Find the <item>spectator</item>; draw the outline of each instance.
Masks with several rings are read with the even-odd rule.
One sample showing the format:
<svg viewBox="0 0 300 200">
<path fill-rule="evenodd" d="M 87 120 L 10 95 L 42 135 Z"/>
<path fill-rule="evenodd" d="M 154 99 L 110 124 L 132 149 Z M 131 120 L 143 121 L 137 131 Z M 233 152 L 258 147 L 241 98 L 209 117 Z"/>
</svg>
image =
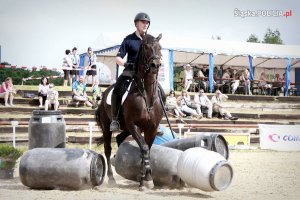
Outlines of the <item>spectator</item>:
<svg viewBox="0 0 300 200">
<path fill-rule="evenodd" d="M 187 92 L 193 82 L 193 70 L 190 64 L 188 64 L 185 66 L 184 75 L 184 88 Z"/>
<path fill-rule="evenodd" d="M 230 74 L 229 69 L 225 69 L 225 70 L 222 76 L 222 83 L 225 84 L 229 83 L 230 81 Z"/>
<path fill-rule="evenodd" d="M 87 55 L 85 56 L 84 61 L 84 69 L 86 70 L 85 83 L 87 83 L 89 75 L 90 76 L 92 76 L 92 84 L 94 84 L 95 80 L 95 75 L 97 75 L 96 66 L 96 56 L 93 52 L 91 47 L 88 47 Z"/>
<path fill-rule="evenodd" d="M 250 74 L 248 70 L 249 69 L 244 69 L 244 70 L 241 76 L 240 75 L 240 80 L 243 81 L 245 88 L 244 87 L 245 91 L 245 95 L 252 95 L 251 88 L 251 83 L 249 79 Z"/>
<path fill-rule="evenodd" d="M 207 70 L 208 66 L 203 66 L 203 68 L 198 71 L 197 76 L 198 77 L 200 78 L 200 83 L 199 88 L 205 89 L 204 90 L 204 91 L 208 91 L 208 87 L 209 83 L 208 80 L 209 70 Z"/>
<path fill-rule="evenodd" d="M 232 88 L 232 93 L 233 95 L 236 91 L 240 83 L 240 76 L 242 75 L 242 71 L 238 71 L 241 73 L 238 73 L 236 69 L 233 69 L 232 77 L 230 77 L 234 80 L 231 82 L 233 82 L 231 86 Z"/>
<path fill-rule="evenodd" d="M 230 69 L 225 69 L 225 70 L 221 78 L 222 79 L 222 83 L 223 91 L 224 93 L 224 88 L 228 88 L 229 91 L 226 92 L 230 92 L 230 78 L 231 80 L 230 75 Z"/>
<path fill-rule="evenodd" d="M 64 72 L 64 81 L 63 86 L 67 86 L 69 80 L 70 87 L 72 84 L 72 79 L 70 73 L 70 72 L 72 69 L 72 61 L 70 55 L 70 50 L 67 49 L 65 52 L 66 55 L 65 56 L 63 59 L 63 63 L 62 67 Z"/>
<path fill-rule="evenodd" d="M 275 95 L 279 95 L 281 91 L 283 94 L 284 89 L 283 88 L 283 84 L 281 80 L 280 76 L 277 72 L 277 74 L 275 74 L 275 76 L 273 84 L 273 90 L 275 87 L 276 92 L 275 90 L 274 93 Z M 279 91 L 277 90 L 279 87 Z"/>
<path fill-rule="evenodd" d="M 101 89 L 99 86 L 99 81 L 100 80 L 96 79 L 94 84 L 92 86 L 92 91 L 93 101 L 95 106 L 99 105 L 100 102 L 102 98 L 102 94 Z"/>
<path fill-rule="evenodd" d="M 13 100 L 15 93 L 16 95 L 16 91 L 13 87 L 13 82 L 11 77 L 7 77 L 0 87 L 0 98 L 4 98 L 4 102 L 6 107 L 14 107 Z M 9 105 L 8 103 L 8 98 L 10 103 Z"/>
<path fill-rule="evenodd" d="M 88 107 L 92 107 L 92 104 L 90 103 L 86 93 L 86 84 L 84 82 L 84 78 L 85 77 L 81 76 L 79 77 L 79 81 L 75 81 L 72 86 L 72 91 L 73 95 L 72 96 L 73 100 L 78 101 L 84 102 Z"/>
<path fill-rule="evenodd" d="M 49 84 L 49 89 L 47 94 L 47 98 L 45 104 L 45 110 L 48 110 L 48 107 L 52 108 L 50 109 L 58 110 L 59 104 L 58 97 L 59 95 L 57 91 L 52 88 L 54 88 L 54 84 L 50 83 L 52 84 Z"/>
<path fill-rule="evenodd" d="M 48 78 L 44 77 L 42 77 L 42 78 L 39 85 L 38 90 L 38 96 L 40 105 L 39 106 L 40 108 L 44 106 L 42 105 L 44 105 L 47 98 L 47 95 L 49 88 Z"/>
<path fill-rule="evenodd" d="M 198 108 L 192 108 L 192 105 L 191 100 L 189 95 L 188 95 L 186 90 L 182 90 L 181 94 L 182 95 L 177 98 L 177 102 L 181 107 L 181 111 L 183 111 L 185 113 L 191 114 L 193 116 L 199 118 L 197 119 L 201 119 L 202 118 L 202 114 L 198 114 L 196 110 Z"/>
<path fill-rule="evenodd" d="M 182 117 L 186 116 L 181 110 L 177 103 L 177 99 L 176 99 L 174 90 L 171 90 L 169 94 L 169 96 L 167 96 L 166 101 L 166 107 L 168 110 L 169 111 L 174 111 L 177 118 L 178 117 Z"/>
<path fill-rule="evenodd" d="M 220 90 L 216 90 L 216 95 L 213 96 L 211 101 L 213 106 L 213 111 L 220 114 L 223 117 L 221 118 L 235 120 L 239 119 L 236 117 L 231 117 L 233 116 L 229 113 L 231 112 L 226 111 L 223 106 L 223 102 L 227 100 L 228 98 L 228 96 L 224 94 L 222 94 Z"/>
<path fill-rule="evenodd" d="M 217 68 L 219 67 L 215 66 L 214 69 L 213 74 L 213 78 L 216 83 L 213 84 L 221 84 L 221 80 L 220 80 L 222 76 L 221 75 L 222 71 Z"/>
<path fill-rule="evenodd" d="M 201 88 L 199 91 L 199 94 L 196 94 L 194 97 L 194 102 L 196 103 L 197 109 L 198 114 L 203 115 L 202 110 L 204 109 L 208 109 L 207 118 L 211 119 L 212 117 L 212 104 L 210 100 L 208 98 L 204 92 L 203 88 L 202 90 Z"/>
<path fill-rule="evenodd" d="M 71 58 L 72 62 L 73 66 L 72 64 L 73 69 L 70 73 L 72 77 L 71 77 L 73 80 L 73 75 L 75 75 L 75 78 L 78 82 L 79 78 L 79 72 L 78 68 L 79 70 L 80 59 L 78 54 L 77 53 L 77 49 L 75 46 L 72 50 Z"/>
<path fill-rule="evenodd" d="M 283 73 L 282 79 L 281 77 L 280 80 L 282 84 L 281 90 L 280 93 L 284 93 L 281 95 L 284 95 L 286 88 L 286 83 L 285 85 L 286 78 L 285 77 L 286 73 Z M 291 87 L 290 84 L 289 82 L 288 89 L 288 91 Z"/>
<path fill-rule="evenodd" d="M 271 92 L 272 85 L 267 83 L 268 80 L 266 76 L 265 72 L 262 72 L 260 76 L 258 86 L 264 88 L 262 89 L 266 89 L 268 94 L 272 93 Z"/>
</svg>

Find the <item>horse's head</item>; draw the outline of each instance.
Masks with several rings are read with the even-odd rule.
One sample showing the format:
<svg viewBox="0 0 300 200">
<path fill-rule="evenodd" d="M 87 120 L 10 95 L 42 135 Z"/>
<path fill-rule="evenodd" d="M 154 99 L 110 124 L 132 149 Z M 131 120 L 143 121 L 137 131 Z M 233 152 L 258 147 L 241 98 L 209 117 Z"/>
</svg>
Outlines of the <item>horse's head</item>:
<svg viewBox="0 0 300 200">
<path fill-rule="evenodd" d="M 161 47 L 159 43 L 159 41 L 162 37 L 162 34 L 158 34 L 160 35 L 156 38 L 151 35 L 147 34 L 143 37 L 142 45 L 141 43 L 140 55 L 143 63 L 145 67 L 144 72 L 148 72 L 150 71 L 155 74 L 157 74 L 160 66 L 161 66 Z"/>
</svg>

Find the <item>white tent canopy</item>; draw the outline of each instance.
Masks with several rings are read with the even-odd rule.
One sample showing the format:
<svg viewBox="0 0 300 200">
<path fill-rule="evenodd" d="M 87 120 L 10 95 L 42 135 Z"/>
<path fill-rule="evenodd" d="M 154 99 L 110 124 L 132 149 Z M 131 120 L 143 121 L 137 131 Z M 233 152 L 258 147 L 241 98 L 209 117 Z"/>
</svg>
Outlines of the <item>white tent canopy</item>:
<svg viewBox="0 0 300 200">
<path fill-rule="evenodd" d="M 292 45 L 281 45 L 258 43 L 254 43 L 219 40 L 204 40 L 196 38 L 191 38 L 183 37 L 177 38 L 171 35 L 164 34 L 160 42 L 163 48 L 163 49 L 173 51 L 173 63 L 174 67 L 178 66 L 182 66 L 188 63 L 194 66 L 207 65 L 209 64 L 209 54 L 213 52 L 214 58 L 214 65 L 218 66 L 238 68 L 243 67 L 249 67 L 249 60 L 248 55 L 253 56 L 252 65 L 255 70 L 254 78 L 257 79 L 262 71 L 266 71 L 273 76 L 277 73 L 279 74 L 283 74 L 287 66 L 288 59 L 291 59 L 291 81 L 295 82 L 295 68 L 300 67 L 300 46 Z M 116 66 L 115 61 L 115 57 L 118 51 L 120 45 L 124 38 L 129 33 L 101 33 L 93 45 L 96 54 L 98 62 L 102 62 L 110 68 L 112 72 L 112 77 L 115 77 L 115 72 Z M 152 35 L 156 36 L 159 34 L 154 34 Z"/>
<path fill-rule="evenodd" d="M 258 43 L 254 43 L 219 40 L 204 40 L 192 38 L 176 38 L 172 36 L 164 35 L 160 42 L 164 49 L 174 50 L 174 59 L 173 61 L 175 65 L 180 65 L 188 63 L 195 65 L 207 65 L 209 52 L 214 54 L 214 61 L 216 66 L 222 65 L 225 66 L 249 66 L 248 55 L 253 56 L 253 67 L 270 68 L 286 68 L 287 62 L 287 58 L 292 58 L 292 68 L 296 67 L 300 67 L 300 46 L 292 45 L 279 45 Z M 120 33 L 102 33 L 97 39 L 94 45 L 97 56 L 115 56 L 122 41 L 126 34 Z"/>
</svg>

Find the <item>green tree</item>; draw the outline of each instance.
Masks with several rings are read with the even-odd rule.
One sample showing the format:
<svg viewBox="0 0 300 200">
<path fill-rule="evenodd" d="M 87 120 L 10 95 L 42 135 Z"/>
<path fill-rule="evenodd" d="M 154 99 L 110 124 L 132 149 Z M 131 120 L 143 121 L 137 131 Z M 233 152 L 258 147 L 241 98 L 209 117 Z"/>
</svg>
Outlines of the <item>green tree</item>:
<svg viewBox="0 0 300 200">
<path fill-rule="evenodd" d="M 273 31 L 269 28 L 268 28 L 266 33 L 264 37 L 264 40 L 262 41 L 263 43 L 274 44 L 283 44 L 283 42 L 280 36 L 280 33 L 278 29 L 277 29 L 274 31 Z"/>
<path fill-rule="evenodd" d="M 34 77 L 42 77 L 57 76 L 61 75 L 59 72 L 50 70 L 28 71 L 30 70 L 25 69 L 21 69 L 17 68 L 16 69 L 8 68 L 0 68 L 0 84 L 6 79 L 4 78 L 11 77 L 13 80 L 13 84 L 16 85 L 20 85 L 22 84 L 22 80 L 23 78 Z M 63 81 L 63 79 L 61 78 L 55 78 L 57 79 L 52 79 L 48 81 L 55 84 L 53 85 L 62 85 Z M 40 82 L 40 80 L 29 80 L 24 84 L 29 85 L 38 85 Z"/>
<path fill-rule="evenodd" d="M 277 29 L 274 31 L 272 31 L 269 27 L 266 31 L 263 41 L 261 41 L 262 43 L 275 44 L 283 44 L 283 42 L 280 36 L 280 33 L 278 29 Z M 252 33 L 247 40 L 247 42 L 251 42 L 258 43 L 260 42 L 257 36 L 253 33 Z"/>
<path fill-rule="evenodd" d="M 257 43 L 261 43 L 260 42 L 258 38 L 255 34 L 251 34 L 247 40 L 247 42 Z"/>
</svg>

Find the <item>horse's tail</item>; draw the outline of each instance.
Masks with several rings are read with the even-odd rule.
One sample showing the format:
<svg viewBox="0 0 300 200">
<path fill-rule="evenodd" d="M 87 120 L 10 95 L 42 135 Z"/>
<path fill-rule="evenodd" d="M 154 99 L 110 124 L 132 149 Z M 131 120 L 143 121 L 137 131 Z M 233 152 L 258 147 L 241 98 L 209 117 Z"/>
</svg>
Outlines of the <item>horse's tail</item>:
<svg viewBox="0 0 300 200">
<path fill-rule="evenodd" d="M 109 86 L 102 94 L 102 99 L 100 105 L 98 107 L 95 112 L 95 119 L 97 123 L 98 126 L 102 129 L 103 124 L 101 123 L 105 123 L 106 115 L 108 114 L 104 113 L 106 109 L 105 109 L 107 105 L 106 102 L 109 91 L 112 89 L 113 85 Z M 102 111 L 102 115 L 101 117 L 101 113 Z"/>
<path fill-rule="evenodd" d="M 95 112 L 95 121 L 96 121 L 98 126 L 101 127 L 100 123 L 101 125 L 100 118 L 100 107 L 99 105 Z"/>
</svg>

